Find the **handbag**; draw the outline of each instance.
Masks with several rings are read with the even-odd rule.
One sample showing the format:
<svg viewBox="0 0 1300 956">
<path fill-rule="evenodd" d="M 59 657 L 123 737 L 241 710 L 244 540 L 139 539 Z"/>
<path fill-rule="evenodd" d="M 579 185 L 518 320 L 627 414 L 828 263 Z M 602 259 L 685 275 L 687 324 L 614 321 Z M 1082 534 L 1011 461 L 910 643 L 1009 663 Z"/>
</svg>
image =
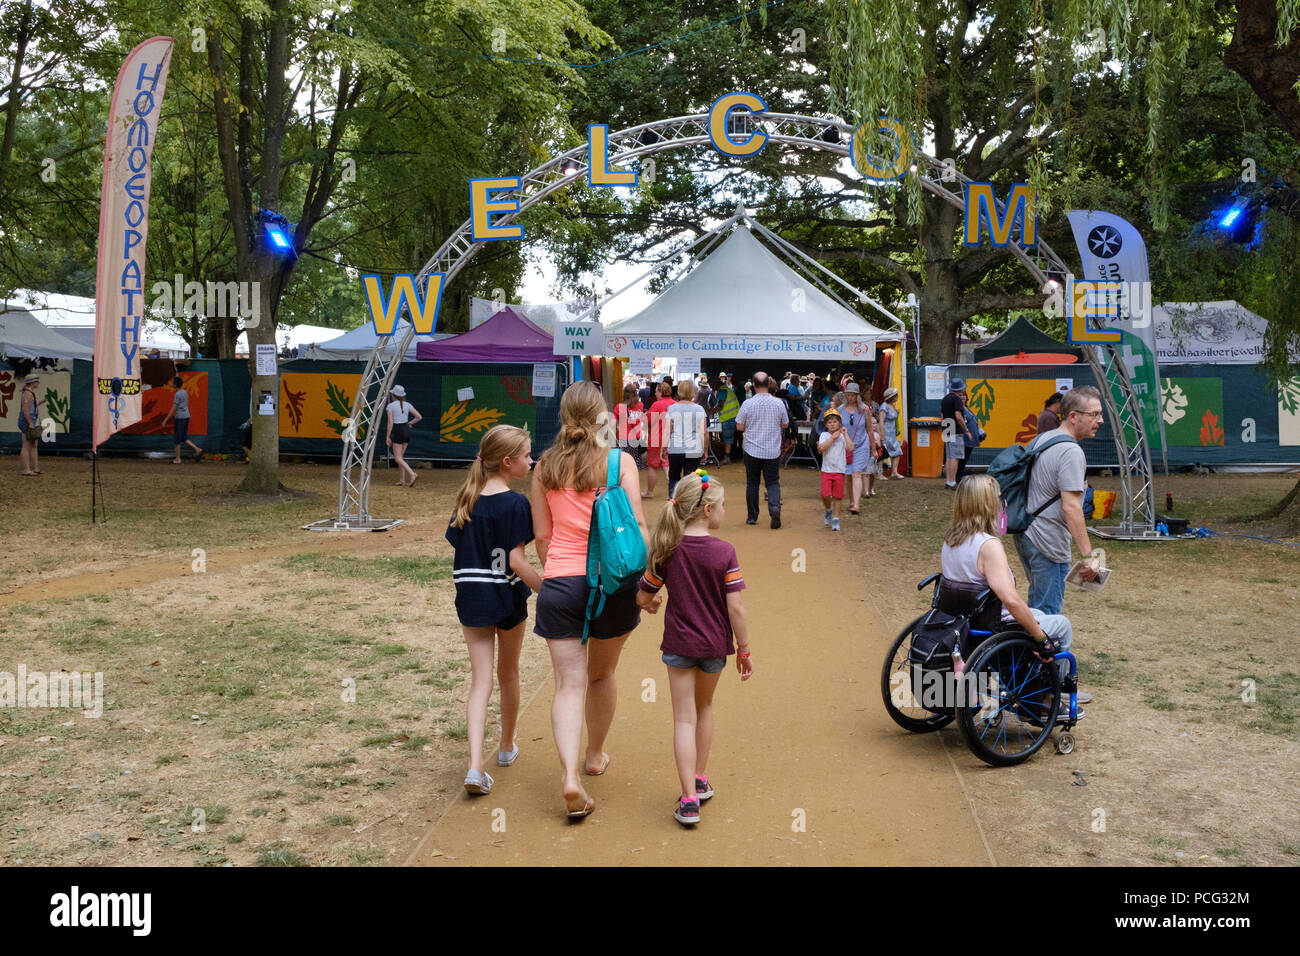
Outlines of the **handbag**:
<svg viewBox="0 0 1300 956">
<path fill-rule="evenodd" d="M 28 426 L 24 433 L 24 437 L 28 441 L 36 442 L 40 440 L 41 434 L 41 430 L 39 426 Z"/>
</svg>

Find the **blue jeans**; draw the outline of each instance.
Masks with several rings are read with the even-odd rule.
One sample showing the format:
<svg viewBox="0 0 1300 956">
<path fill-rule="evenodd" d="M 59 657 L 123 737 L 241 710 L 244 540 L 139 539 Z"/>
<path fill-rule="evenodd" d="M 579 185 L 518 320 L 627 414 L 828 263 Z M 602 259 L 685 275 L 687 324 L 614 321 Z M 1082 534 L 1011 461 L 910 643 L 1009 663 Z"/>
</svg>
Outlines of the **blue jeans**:
<svg viewBox="0 0 1300 956">
<path fill-rule="evenodd" d="M 1065 589 L 1065 579 L 1069 570 L 1069 564 L 1054 562 L 1037 549 L 1025 534 L 1015 534 L 1016 548 L 1027 575 L 1029 588 L 1028 603 L 1030 607 L 1054 615 L 1061 615 Z"/>
</svg>

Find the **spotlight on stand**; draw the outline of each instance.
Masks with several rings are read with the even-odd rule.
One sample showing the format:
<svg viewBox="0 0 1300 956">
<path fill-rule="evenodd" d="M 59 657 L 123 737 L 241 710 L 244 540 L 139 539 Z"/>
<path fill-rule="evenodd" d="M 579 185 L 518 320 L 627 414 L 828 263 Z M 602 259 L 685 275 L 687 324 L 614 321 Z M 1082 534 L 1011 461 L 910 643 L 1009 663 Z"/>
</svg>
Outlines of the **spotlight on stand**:
<svg viewBox="0 0 1300 956">
<path fill-rule="evenodd" d="M 577 174 L 583 167 L 575 158 L 571 157 L 564 160 L 561 166 L 562 172 L 567 176 Z"/>
<path fill-rule="evenodd" d="M 261 225 L 269 247 L 276 255 L 294 255 L 291 226 L 287 219 L 282 215 L 271 210 L 261 209 L 256 216 L 256 221 Z"/>
</svg>

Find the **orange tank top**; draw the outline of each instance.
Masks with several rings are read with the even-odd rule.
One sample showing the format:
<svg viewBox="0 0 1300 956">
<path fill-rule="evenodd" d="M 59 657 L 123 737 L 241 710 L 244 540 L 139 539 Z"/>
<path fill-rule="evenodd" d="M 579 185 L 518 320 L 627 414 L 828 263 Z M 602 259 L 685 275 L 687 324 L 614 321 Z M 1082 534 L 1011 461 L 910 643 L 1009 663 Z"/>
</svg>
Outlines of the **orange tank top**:
<svg viewBox="0 0 1300 956">
<path fill-rule="evenodd" d="M 544 570 L 543 578 L 551 578 L 586 575 L 587 550 L 591 516 L 597 489 L 582 491 L 571 489 L 546 491 L 546 501 L 551 514 L 552 534 Z"/>
</svg>

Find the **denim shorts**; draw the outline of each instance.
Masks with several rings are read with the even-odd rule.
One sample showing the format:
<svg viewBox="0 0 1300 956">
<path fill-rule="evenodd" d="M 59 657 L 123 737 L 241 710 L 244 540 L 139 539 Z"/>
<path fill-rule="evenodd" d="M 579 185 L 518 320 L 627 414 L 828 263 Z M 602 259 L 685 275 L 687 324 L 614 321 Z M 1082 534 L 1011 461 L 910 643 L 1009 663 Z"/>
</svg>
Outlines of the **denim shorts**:
<svg viewBox="0 0 1300 956">
<path fill-rule="evenodd" d="M 665 652 L 661 655 L 663 662 L 668 666 L 681 669 L 689 669 L 697 667 L 705 673 L 712 674 L 722 671 L 726 665 L 726 657 L 711 657 L 705 658 L 684 656 Z"/>
</svg>

